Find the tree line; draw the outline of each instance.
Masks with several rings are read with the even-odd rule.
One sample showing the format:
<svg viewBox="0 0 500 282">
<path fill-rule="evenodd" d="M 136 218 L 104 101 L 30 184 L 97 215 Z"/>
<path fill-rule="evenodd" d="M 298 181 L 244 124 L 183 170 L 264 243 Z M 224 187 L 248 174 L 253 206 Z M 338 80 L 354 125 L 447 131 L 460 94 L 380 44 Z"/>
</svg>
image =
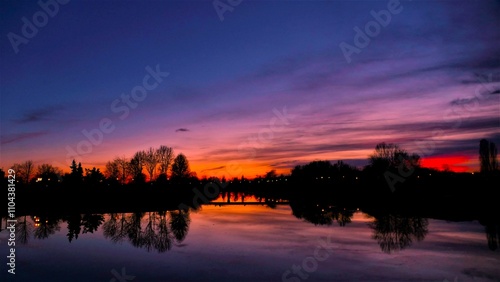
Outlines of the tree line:
<svg viewBox="0 0 500 282">
<path fill-rule="evenodd" d="M 82 168 L 81 163 L 72 162 L 69 173 L 63 173 L 61 169 L 45 163 L 35 167 L 34 162 L 30 160 L 20 163 L 15 163 L 12 167 L 16 172 L 16 180 L 20 183 L 26 185 L 36 183 L 45 186 L 60 182 L 72 185 L 85 184 L 95 186 L 105 182 L 111 185 L 123 185 L 129 183 L 142 184 L 148 182 L 180 184 L 198 180 L 196 173 L 191 171 L 187 157 L 181 153 L 175 156 L 173 148 L 162 145 L 157 148 L 151 147 L 146 150 L 137 151 L 131 158 L 117 157 L 106 163 L 104 173 L 94 166 L 92 169 Z M 415 153 L 411 153 L 395 144 L 382 142 L 376 145 L 373 153 L 369 157 L 367 165 L 361 169 L 341 161 L 332 164 L 330 161 L 324 160 L 313 161 L 307 164 L 295 166 L 288 175 L 292 181 L 305 182 L 325 177 L 325 179 L 334 179 L 346 182 L 356 180 L 361 177 L 372 179 L 381 179 L 391 184 L 403 182 L 416 170 L 421 171 L 425 170 L 421 166 L 421 157 Z M 499 170 L 496 143 L 481 138 L 479 145 L 479 156 L 480 172 L 484 175 L 498 174 Z M 259 182 L 285 180 L 286 176 L 282 175 L 278 176 L 275 170 L 270 170 L 265 175 L 254 178 Z M 235 177 L 232 182 L 248 182 L 243 176 L 240 181 Z M 4 178 L 5 172 L 0 169 L 0 179 Z M 226 182 L 225 178 L 221 178 L 220 182 Z M 211 181 L 217 178 L 212 177 L 207 180 Z"/>
<path fill-rule="evenodd" d="M 196 177 L 196 174 L 190 170 L 189 163 L 186 156 L 181 153 L 175 156 L 173 148 L 163 145 L 156 148 L 150 147 L 149 149 L 137 151 L 131 158 L 122 157 L 118 157 L 106 163 L 104 172 L 94 166 L 93 169 L 83 168 L 81 164 L 73 160 L 71 164 L 69 173 L 64 173 L 61 169 L 50 164 L 44 163 L 36 166 L 32 160 L 13 164 L 12 169 L 16 171 L 16 181 L 22 185 L 37 184 L 44 186 L 48 186 L 56 183 L 63 182 L 70 185 L 77 185 L 81 184 L 92 185 L 98 185 L 104 182 L 111 184 L 142 183 L 155 181 L 162 182 L 170 181 L 176 183 L 181 182 L 186 179 Z M 6 173 L 0 168 L 0 177 L 3 179 Z M 149 175 L 144 174 L 145 171 Z"/>
</svg>

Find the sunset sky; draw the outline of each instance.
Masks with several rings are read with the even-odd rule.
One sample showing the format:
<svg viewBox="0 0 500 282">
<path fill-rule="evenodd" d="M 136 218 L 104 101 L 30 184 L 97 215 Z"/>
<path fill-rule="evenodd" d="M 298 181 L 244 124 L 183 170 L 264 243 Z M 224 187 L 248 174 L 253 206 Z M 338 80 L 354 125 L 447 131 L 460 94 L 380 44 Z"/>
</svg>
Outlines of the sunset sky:
<svg viewBox="0 0 500 282">
<path fill-rule="evenodd" d="M 288 172 L 293 166 L 315 160 L 341 160 L 362 167 L 378 142 L 396 143 L 411 152 L 421 153 L 425 166 L 441 168 L 446 165 L 456 172 L 477 170 L 479 141 L 483 137 L 500 145 L 500 1 L 351 1 L 244 1 L 219 16 L 212 1 L 82 1 L 72 0 L 58 8 L 33 35 L 25 22 L 43 21 L 43 9 L 34 1 L 1 1 L 0 80 L 1 84 L 0 127 L 0 168 L 7 169 L 14 163 L 32 159 L 36 164 L 50 163 L 67 171 L 73 157 L 85 167 L 103 167 L 106 162 L 118 156 L 130 157 L 139 150 L 166 145 L 187 156 L 192 168 L 199 175 L 254 176 L 276 168 L 277 172 Z M 354 43 L 361 40 L 357 30 L 373 32 L 377 25 L 379 30 L 365 46 Z M 357 50 L 346 57 L 341 47 L 343 42 Z M 374 15 L 391 15 L 382 24 L 375 24 Z M 133 91 L 138 100 L 122 100 Z M 169 75 L 150 76 L 156 69 Z M 95 140 L 90 140 L 81 132 L 90 132 Z M 134 90 L 149 88 L 145 95 Z M 98 128 L 103 121 L 106 132 Z M 397 13 L 387 12 L 390 5 Z"/>
</svg>

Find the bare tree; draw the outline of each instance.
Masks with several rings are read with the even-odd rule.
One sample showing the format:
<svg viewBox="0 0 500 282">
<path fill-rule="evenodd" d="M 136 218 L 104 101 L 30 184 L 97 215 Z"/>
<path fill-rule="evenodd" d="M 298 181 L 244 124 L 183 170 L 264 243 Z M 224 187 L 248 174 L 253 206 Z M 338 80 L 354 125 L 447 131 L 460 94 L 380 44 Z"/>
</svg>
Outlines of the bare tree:
<svg viewBox="0 0 500 282">
<path fill-rule="evenodd" d="M 13 164 L 13 168 L 16 172 L 16 177 L 22 182 L 26 184 L 28 184 L 31 179 L 33 178 L 34 174 L 34 166 L 33 161 L 29 160 L 20 164 L 18 163 Z"/>
<path fill-rule="evenodd" d="M 12 169 L 16 172 L 16 180 L 19 181 L 24 182 L 23 172 L 23 168 L 22 168 L 21 164 L 17 163 L 15 163 L 12 165 Z"/>
<path fill-rule="evenodd" d="M 172 148 L 164 145 L 161 145 L 156 151 L 156 153 L 158 158 L 159 166 L 159 171 L 160 175 L 163 174 L 167 174 L 169 168 L 173 161 L 174 157 L 174 153 Z"/>
<path fill-rule="evenodd" d="M 144 165 L 150 177 L 150 181 L 152 181 L 154 176 L 154 173 L 156 169 L 158 162 L 158 155 L 153 147 L 151 147 L 146 151 L 144 153 Z"/>
<path fill-rule="evenodd" d="M 402 149 L 396 144 L 389 143 L 389 144 L 383 142 L 376 145 L 374 153 L 370 157 L 370 165 L 377 168 L 386 169 L 391 167 L 395 168 L 401 165 L 406 169 L 411 169 L 412 167 L 419 166 L 420 156 L 416 154 L 409 154 L 406 150 Z"/>
<path fill-rule="evenodd" d="M 117 157 L 119 158 L 115 158 L 114 162 L 115 162 L 120 172 L 120 179 L 121 183 L 125 183 L 126 180 L 128 175 L 129 169 L 129 161 L 124 157 Z"/>
<path fill-rule="evenodd" d="M 39 165 L 37 169 L 37 176 L 42 179 L 43 182 L 56 182 L 61 178 L 62 172 L 60 169 L 49 164 L 43 164 Z"/>
<path fill-rule="evenodd" d="M 130 174 L 132 175 L 132 177 L 136 179 L 143 176 L 142 171 L 143 171 L 145 156 L 145 152 L 143 151 L 139 151 L 135 153 L 133 157 L 130 161 L 128 166 Z"/>
<path fill-rule="evenodd" d="M 105 176 L 109 179 L 118 180 L 120 177 L 120 169 L 116 161 L 108 161 L 106 164 L 105 172 Z"/>
<path fill-rule="evenodd" d="M 34 166 L 33 161 L 29 160 L 27 161 L 26 161 L 22 164 L 24 168 L 26 180 L 26 183 L 30 183 L 29 182 L 33 176 L 34 172 Z"/>
<path fill-rule="evenodd" d="M 485 172 L 494 171 L 498 169 L 498 165 L 497 154 L 498 154 L 496 144 L 485 139 L 481 139 L 480 141 L 479 152 L 480 168 L 481 172 Z"/>
<path fill-rule="evenodd" d="M 490 148 L 489 143 L 490 142 L 485 139 L 481 139 L 480 142 L 479 152 L 480 166 L 480 171 L 483 172 L 488 172 L 490 169 L 490 155 L 489 150 Z"/>
</svg>

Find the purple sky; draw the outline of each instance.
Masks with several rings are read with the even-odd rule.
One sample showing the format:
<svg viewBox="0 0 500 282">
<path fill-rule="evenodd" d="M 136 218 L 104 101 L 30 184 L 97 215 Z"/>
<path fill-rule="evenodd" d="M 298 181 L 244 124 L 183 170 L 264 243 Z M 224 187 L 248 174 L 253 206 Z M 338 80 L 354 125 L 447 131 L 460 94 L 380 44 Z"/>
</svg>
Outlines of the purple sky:
<svg viewBox="0 0 500 282">
<path fill-rule="evenodd" d="M 15 162 L 31 159 L 37 164 L 50 163 L 66 170 L 70 160 L 75 157 L 84 167 L 101 166 L 116 156 L 129 157 L 136 151 L 165 144 L 187 156 L 198 175 L 223 174 L 233 176 L 261 174 L 271 169 L 286 171 L 295 165 L 318 159 L 343 160 L 355 165 L 363 165 L 378 142 L 392 142 L 425 156 L 446 157 L 465 156 L 467 161 L 457 165 L 474 169 L 477 165 L 477 154 L 480 138 L 486 138 L 500 145 L 500 1 L 290 1 L 244 1 L 224 13 L 222 22 L 211 1 L 74 1 L 58 5 L 58 11 L 39 27 L 35 35 L 18 43 L 23 34 L 23 16 L 30 22 L 43 9 L 33 1 L 1 1 L 0 27 L 3 38 L 0 42 L 1 103 L 0 108 L 0 167 L 7 169 Z M 391 17 L 367 45 L 349 56 L 350 64 L 339 46 L 344 42 L 355 47 L 356 26 L 363 30 L 374 20 L 372 13 L 388 10 L 388 6 L 395 7 Z M 145 80 L 153 86 L 142 99 L 131 104 L 121 101 L 121 95 L 128 95 Z M 144 76 L 157 67 L 170 75 L 156 79 Z M 113 130 L 104 133 L 98 126 L 103 119 L 109 121 Z M 95 145 L 81 131 L 95 132 Z M 289 117 L 285 120 L 278 118 L 285 107 Z M 417 144 L 428 144 L 423 150 Z"/>
</svg>

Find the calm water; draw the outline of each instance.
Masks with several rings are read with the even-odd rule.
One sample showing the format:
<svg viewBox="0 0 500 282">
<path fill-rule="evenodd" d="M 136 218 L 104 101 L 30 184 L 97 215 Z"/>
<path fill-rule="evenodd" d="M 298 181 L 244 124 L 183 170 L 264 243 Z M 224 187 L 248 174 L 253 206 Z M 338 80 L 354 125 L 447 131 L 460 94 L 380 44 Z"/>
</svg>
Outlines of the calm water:
<svg viewBox="0 0 500 282">
<path fill-rule="evenodd" d="M 198 211 L 182 212 L 178 211 L 65 216 L 60 218 L 43 217 L 35 215 L 18 218 L 16 241 L 16 275 L 8 274 L 6 263 L 8 233 L 4 217 L 0 234 L 2 265 L 1 281 L 296 281 L 500 281 L 500 251 L 488 243 L 485 227 L 478 222 L 450 222 L 439 220 L 390 216 L 375 218 L 355 209 L 346 211 L 324 210 L 320 215 L 291 209 L 288 204 L 278 204 L 273 207 L 249 204 L 256 199 L 246 198 L 247 205 L 205 205 Z"/>
</svg>

